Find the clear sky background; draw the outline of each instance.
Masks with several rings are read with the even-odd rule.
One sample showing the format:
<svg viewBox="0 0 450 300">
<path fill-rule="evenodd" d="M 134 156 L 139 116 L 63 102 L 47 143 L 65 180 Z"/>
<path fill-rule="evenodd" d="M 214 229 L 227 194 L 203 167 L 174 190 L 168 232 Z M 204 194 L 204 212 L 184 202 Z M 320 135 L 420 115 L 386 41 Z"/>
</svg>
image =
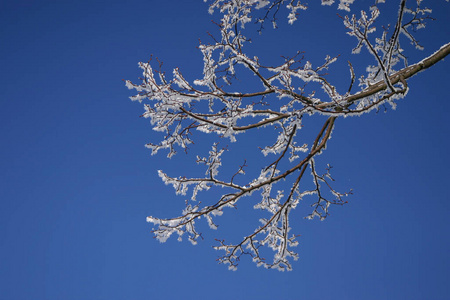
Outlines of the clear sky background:
<svg viewBox="0 0 450 300">
<path fill-rule="evenodd" d="M 188 174 L 193 158 L 181 153 L 168 162 L 164 153 L 153 157 L 143 144 L 161 138 L 151 130 L 149 121 L 138 117 L 143 111 L 142 105 L 127 99 L 134 93 L 126 88 L 122 79 L 129 79 L 137 83 L 140 75 L 137 62 L 148 60 L 151 53 L 161 59 L 167 72 L 178 65 L 190 80 L 202 77 L 202 57 L 197 49 L 198 39 L 207 40 L 206 32 L 217 33 L 211 19 L 220 17 L 207 14 L 207 5 L 199 1 L 48 1 L 17 0 L 0 2 L 0 300 L 44 299 L 450 299 L 450 254 L 449 135 L 449 64 L 448 59 L 409 80 L 410 91 L 406 99 L 399 101 L 398 109 L 339 120 L 327 150 L 317 161 L 332 164 L 338 190 L 345 191 L 353 187 L 354 193 L 344 207 L 332 207 L 331 216 L 324 222 L 303 220 L 309 211 L 305 204 L 292 214 L 291 226 L 299 236 L 299 261 L 293 263 L 294 271 L 285 273 L 258 268 L 248 259 L 244 259 L 235 273 L 214 261 L 221 254 L 211 248 L 214 238 L 221 238 L 222 233 L 235 242 L 257 224 L 257 218 L 247 218 L 245 214 L 258 198 L 245 198 L 241 208 L 216 220 L 221 226 L 216 233 L 201 226 L 205 240 L 196 246 L 173 239 L 162 245 L 153 238 L 146 216 L 174 217 L 183 209 L 183 197 L 176 197 L 172 188 L 163 184 L 156 173 L 159 168 L 174 176 Z M 355 41 L 346 35 L 334 7 L 314 8 L 303 13 L 299 21 L 289 28 L 284 15 L 280 15 L 280 29 L 275 31 L 268 27 L 261 37 L 249 30 L 255 42 L 248 50 L 261 57 L 291 55 L 300 49 L 317 66 L 326 54 L 343 54 L 342 66 Z M 438 0 L 428 1 L 438 19 L 417 35 L 426 49 L 409 53 L 411 64 L 436 51 L 450 36 L 450 4 Z M 347 89 L 348 70 L 337 65 L 335 70 Z M 246 141 L 257 142 L 258 136 L 248 135 Z M 212 193 L 203 199 L 213 201 L 217 194 Z M 229 152 L 228 161 L 233 162 L 235 153 Z M 242 163 L 240 156 L 232 167 Z M 363 54 L 353 60 L 367 59 Z"/>
</svg>

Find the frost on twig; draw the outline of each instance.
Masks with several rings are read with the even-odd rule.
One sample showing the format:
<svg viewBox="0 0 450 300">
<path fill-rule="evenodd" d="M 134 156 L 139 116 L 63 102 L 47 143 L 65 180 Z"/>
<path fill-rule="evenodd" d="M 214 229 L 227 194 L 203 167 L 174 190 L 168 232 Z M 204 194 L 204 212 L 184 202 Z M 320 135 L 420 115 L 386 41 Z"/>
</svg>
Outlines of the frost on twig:
<svg viewBox="0 0 450 300">
<path fill-rule="evenodd" d="M 297 54 L 274 66 L 266 66 L 258 57 L 246 55 L 243 48 L 250 40 L 243 35 L 247 24 L 254 22 L 262 25 L 269 19 L 276 27 L 277 15 L 286 9 L 289 24 L 297 20 L 300 12 L 307 9 L 306 3 L 292 0 L 215 0 L 210 2 L 210 13 L 221 13 L 217 36 L 211 34 L 211 43 L 200 43 L 199 48 L 203 56 L 203 77 L 190 82 L 177 67 L 169 79 L 161 69 L 161 62 L 155 70 L 151 62 L 138 64 L 143 72 L 142 82 L 138 85 L 126 80 L 126 86 L 138 92 L 131 100 L 146 101 L 143 117 L 149 119 L 155 131 L 163 133 L 162 141 L 146 144 L 153 154 L 166 150 L 170 159 L 180 149 L 187 152 L 199 132 L 214 135 L 217 140 L 224 139 L 232 143 L 241 141 L 239 134 L 250 131 L 272 129 L 278 134 L 271 142 L 259 146 L 262 156 L 259 175 L 252 179 L 247 164 L 231 166 L 235 171 L 229 176 L 219 172 L 227 147 L 221 148 L 215 141 L 206 157 L 196 155 L 196 162 L 205 168 L 204 175 L 199 177 L 173 177 L 159 169 L 158 173 L 164 183 L 173 187 L 176 194 L 189 197 L 184 208 L 178 217 L 166 219 L 150 216 L 147 221 L 154 224 L 153 232 L 160 242 L 164 242 L 175 233 L 180 241 L 184 235 L 195 245 L 201 236 L 195 223 L 203 217 L 211 229 L 217 229 L 216 219 L 229 208 L 236 208 L 239 201 L 255 201 L 253 207 L 263 215 L 253 232 L 242 233 L 243 238 L 231 244 L 220 238 L 214 249 L 224 251 L 218 261 L 235 271 L 242 255 L 249 255 L 257 265 L 272 269 L 292 270 L 291 260 L 298 260 L 298 254 L 292 249 L 298 245 L 297 236 L 291 233 L 290 216 L 293 210 L 310 199 L 315 199 L 311 205 L 311 212 L 304 218 L 325 220 L 332 205 L 346 204 L 345 198 L 352 192 L 342 193 L 334 190 L 330 166 L 323 175 L 317 171 L 318 156 L 325 150 L 338 117 L 355 116 L 375 110 L 388 102 L 394 107 L 396 100 L 404 97 L 409 89 L 407 79 L 441 60 L 450 52 L 450 44 L 446 44 L 433 54 L 417 63 L 409 65 L 402 47 L 403 37 L 418 49 L 423 48 L 414 36 L 415 31 L 424 27 L 432 10 L 422 7 L 422 1 L 415 1 L 415 7 L 411 7 L 411 1 L 400 0 L 398 13 L 393 30 L 377 25 L 381 10 L 381 0 L 376 1 L 368 10 L 355 15 L 341 17 L 348 34 L 357 40 L 352 52 L 356 54 L 364 50 L 372 55 L 372 61 L 366 63 L 366 74 L 357 74 L 354 63 L 348 61 L 351 85 L 342 89 L 333 84 L 325 72 L 331 70 L 339 57 L 325 56 L 322 64 L 315 65 Z M 324 119 L 322 127 L 316 129 L 315 139 L 307 141 L 302 134 L 304 118 L 320 114 Z M 259 88 L 251 92 L 232 90 L 234 79 L 241 78 L 257 78 Z M 204 204 L 196 199 L 200 192 L 207 191 L 213 187 L 222 187 L 224 193 L 218 198 Z M 354 0 L 339 0 L 336 7 L 348 13 Z M 315 92 L 306 93 L 306 86 L 323 91 L 323 96 L 318 97 Z M 273 259 L 265 259 L 265 248 L 274 251 Z M 334 0 L 321 0 L 322 5 L 334 5 Z M 358 91 L 353 84 L 359 79 Z"/>
</svg>

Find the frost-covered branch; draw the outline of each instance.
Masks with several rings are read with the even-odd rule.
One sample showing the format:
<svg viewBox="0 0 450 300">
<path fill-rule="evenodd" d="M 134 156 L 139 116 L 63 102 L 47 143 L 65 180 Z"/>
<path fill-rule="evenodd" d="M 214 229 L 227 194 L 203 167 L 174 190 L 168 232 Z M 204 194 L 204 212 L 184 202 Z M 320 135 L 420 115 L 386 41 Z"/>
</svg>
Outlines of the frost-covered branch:
<svg viewBox="0 0 450 300">
<path fill-rule="evenodd" d="M 166 148 L 170 159 L 180 148 L 187 152 L 199 134 L 213 134 L 216 139 L 206 157 L 196 155 L 196 163 L 206 169 L 201 177 L 171 176 L 159 169 L 158 173 L 165 184 L 173 186 L 176 194 L 184 196 L 190 195 L 178 217 L 165 219 L 151 216 L 146 219 L 155 225 L 153 231 L 159 242 L 164 242 L 174 233 L 180 241 L 185 234 L 194 245 L 202 236 L 196 226 L 197 219 L 205 218 L 210 228 L 217 229 L 216 219 L 228 208 L 236 208 L 239 201 L 251 201 L 264 216 L 254 231 L 246 234 L 237 242 L 229 243 L 220 238 L 215 249 L 226 251 L 218 260 L 235 270 L 242 254 L 250 255 L 257 265 L 280 270 L 292 270 L 291 259 L 297 260 L 298 255 L 291 249 L 297 245 L 296 236 L 291 234 L 289 219 L 292 212 L 300 203 L 313 199 L 312 210 L 305 218 L 325 220 L 332 204 L 343 205 L 351 192 L 343 193 L 335 191 L 329 165 L 322 175 L 318 170 L 318 157 L 326 148 L 338 117 L 358 116 L 390 103 L 394 108 L 397 99 L 405 97 L 409 88 L 406 80 L 445 58 L 450 52 L 450 43 L 445 44 L 436 52 L 417 63 L 409 65 L 402 44 L 405 37 L 416 49 L 423 49 L 414 35 L 416 30 L 423 28 L 430 17 L 431 9 L 422 7 L 422 1 L 413 1 L 399 0 L 399 9 L 393 30 L 378 24 L 384 1 L 379 0 L 366 11 L 362 10 L 359 17 L 348 15 L 341 17 L 348 34 L 357 40 L 351 53 L 358 54 L 364 49 L 373 57 L 363 68 L 349 61 L 351 85 L 341 89 L 327 75 L 339 57 L 327 55 L 321 64 L 314 64 L 300 55 L 300 51 L 276 65 L 268 65 L 256 56 L 247 54 L 244 50 L 249 40 L 243 33 L 249 31 L 246 26 L 256 22 L 262 31 L 264 22 L 269 21 L 276 27 L 277 16 L 286 11 L 289 24 L 301 19 L 300 12 L 307 9 L 307 4 L 292 0 L 215 0 L 210 3 L 210 13 L 218 12 L 221 16 L 216 35 L 210 34 L 211 43 L 200 43 L 199 49 L 203 56 L 203 77 L 192 81 L 179 68 L 174 69 L 170 78 L 161 70 L 162 64 L 159 60 L 157 69 L 152 68 L 153 61 L 138 64 L 143 72 L 142 82 L 137 84 L 127 81 L 125 86 L 138 92 L 131 100 L 146 101 L 143 117 L 149 119 L 155 131 L 164 133 L 160 142 L 146 144 L 153 155 Z M 235 169 L 230 177 L 219 172 L 222 166 L 222 158 L 227 152 L 227 147 L 220 148 L 218 141 L 225 138 L 232 142 L 239 142 L 239 133 L 257 131 L 262 132 L 273 130 L 278 134 L 271 142 L 261 138 L 261 145 L 255 145 L 261 152 L 259 175 L 255 179 L 249 175 L 247 160 L 241 165 L 228 166 Z M 308 142 L 302 135 L 304 119 L 314 115 L 327 118 L 314 139 Z M 199 194 L 219 186 L 224 192 L 220 198 L 204 203 L 198 200 Z M 236 91 L 233 84 L 239 79 L 253 80 L 252 89 Z M 354 0 L 340 0 L 335 7 L 348 13 Z M 266 248 L 274 251 L 273 260 L 269 262 L 265 257 Z M 334 6 L 335 0 L 321 0 L 321 5 Z M 398 62 L 403 62 L 403 67 L 396 69 Z M 377 29 L 382 28 L 380 36 L 376 37 Z M 365 69 L 368 73 L 358 74 L 360 69 Z"/>
</svg>

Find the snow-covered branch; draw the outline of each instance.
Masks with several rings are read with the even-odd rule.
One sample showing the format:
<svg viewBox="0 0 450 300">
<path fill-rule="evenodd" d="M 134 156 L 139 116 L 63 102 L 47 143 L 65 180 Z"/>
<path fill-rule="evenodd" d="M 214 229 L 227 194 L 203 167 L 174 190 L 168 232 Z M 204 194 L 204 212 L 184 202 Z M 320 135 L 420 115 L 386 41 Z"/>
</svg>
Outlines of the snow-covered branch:
<svg viewBox="0 0 450 300">
<path fill-rule="evenodd" d="M 171 176 L 159 170 L 159 175 L 165 184 L 172 185 L 177 195 L 191 195 L 178 217 L 166 219 L 149 216 L 147 220 L 155 225 L 153 231 L 159 241 L 164 242 L 175 232 L 180 238 L 185 234 L 194 245 L 202 236 L 196 228 L 196 221 L 204 217 L 210 228 L 217 229 L 216 218 L 245 198 L 251 201 L 258 200 L 253 207 L 265 215 L 252 233 L 243 233 L 239 243 L 229 243 L 220 238 L 215 249 L 226 251 L 218 260 L 235 270 L 242 254 L 249 254 L 257 265 L 280 270 L 292 270 L 291 259 L 296 260 L 299 256 L 291 249 L 298 244 L 289 224 L 289 218 L 293 210 L 306 198 L 314 198 L 312 212 L 304 218 L 325 220 L 332 204 L 342 205 L 349 194 L 336 191 L 332 185 L 334 181 L 328 165 L 324 174 L 318 172 L 318 157 L 327 147 L 337 118 L 367 113 L 387 103 L 395 107 L 396 100 L 405 97 L 409 88 L 406 80 L 445 58 L 450 52 L 450 43 L 445 44 L 433 54 L 417 63 L 409 65 L 402 45 L 404 38 L 418 49 L 423 49 L 414 35 L 416 30 L 424 28 L 427 20 L 432 20 L 430 8 L 422 7 L 422 1 L 399 0 L 399 7 L 393 30 L 378 25 L 384 1 L 379 0 L 366 11 L 362 10 L 358 15 L 343 15 L 343 30 L 356 39 L 356 45 L 351 52 L 357 54 L 365 50 L 373 58 L 363 68 L 349 61 L 351 85 L 343 88 L 336 85 L 324 71 L 330 72 L 339 57 L 325 56 L 322 64 L 315 65 L 297 53 L 276 66 L 269 66 L 257 57 L 248 55 L 244 50 L 249 40 L 243 33 L 252 34 L 247 25 L 257 22 L 262 30 L 265 21 L 270 21 L 276 28 L 277 16 L 285 11 L 290 24 L 294 23 L 308 7 L 300 1 L 288 0 L 211 0 L 209 12 L 221 16 L 216 35 L 211 34 L 211 43 L 201 43 L 198 47 L 203 56 L 203 77 L 193 81 L 177 67 L 169 79 L 161 69 L 161 62 L 156 70 L 152 65 L 154 61 L 138 64 L 143 72 L 142 82 L 136 84 L 126 80 L 126 86 L 138 93 L 130 99 L 145 103 L 143 117 L 149 118 L 154 130 L 164 134 L 159 142 L 146 144 L 153 155 L 167 148 L 169 159 L 181 148 L 186 153 L 198 135 L 212 133 L 217 138 L 206 157 L 196 155 L 196 163 L 205 167 L 204 177 Z M 222 165 L 222 156 L 226 156 L 227 148 L 220 148 L 218 140 L 225 138 L 232 142 L 239 142 L 239 133 L 258 130 L 276 130 L 277 136 L 272 142 L 259 146 L 262 156 L 259 175 L 254 179 L 245 172 L 248 164 L 236 165 L 232 177 L 219 172 Z M 303 120 L 314 115 L 325 116 L 323 127 L 317 129 L 316 138 L 309 141 L 302 138 Z M 200 192 L 207 191 L 213 187 L 224 188 L 223 195 L 211 203 L 204 204 L 197 200 Z M 332 6 L 349 14 L 354 0 L 347 0 L 322 0 L 321 5 Z M 253 91 L 236 91 L 233 84 L 238 77 L 245 80 L 250 77 L 257 82 Z M 266 260 L 263 253 L 266 247 L 274 251 L 273 262 Z M 313 188 L 302 188 L 306 176 L 312 177 Z M 306 92 L 306 88 L 323 91 L 321 95 Z M 368 73 L 358 74 L 360 69 L 365 69 Z M 359 78 L 359 90 L 354 86 Z M 403 67 L 395 69 L 400 61 Z"/>
</svg>

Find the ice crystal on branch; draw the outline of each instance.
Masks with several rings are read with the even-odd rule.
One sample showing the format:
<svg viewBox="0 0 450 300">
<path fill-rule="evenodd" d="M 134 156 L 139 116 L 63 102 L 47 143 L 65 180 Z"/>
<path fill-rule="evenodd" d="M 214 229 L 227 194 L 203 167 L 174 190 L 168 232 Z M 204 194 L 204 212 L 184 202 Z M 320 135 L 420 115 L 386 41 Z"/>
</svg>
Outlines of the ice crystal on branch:
<svg viewBox="0 0 450 300">
<path fill-rule="evenodd" d="M 377 24 L 385 1 L 378 0 L 370 7 L 355 14 L 342 16 L 342 31 L 355 38 L 355 46 L 348 50 L 355 54 L 365 51 L 373 58 L 357 70 L 365 69 L 366 73 L 360 75 L 349 60 L 350 87 L 336 87 L 325 72 L 334 72 L 333 65 L 340 57 L 325 56 L 323 64 L 315 65 L 297 54 L 278 65 L 268 66 L 257 57 L 243 52 L 249 40 L 244 34 L 253 34 L 246 26 L 255 22 L 262 25 L 269 20 L 276 28 L 277 16 L 285 12 L 288 23 L 293 24 L 308 7 L 304 2 L 291 0 L 210 0 L 209 13 L 221 16 L 210 43 L 201 43 L 198 47 L 203 56 L 203 77 L 190 82 L 180 69 L 175 68 L 170 79 L 161 70 L 161 64 L 158 60 L 157 68 L 152 67 L 154 61 L 138 64 L 143 71 L 142 83 L 136 84 L 126 80 L 126 86 L 138 93 L 130 99 L 146 102 L 143 117 L 149 118 L 154 130 L 164 135 L 160 142 L 146 144 L 153 154 L 167 149 L 169 159 L 180 149 L 187 151 L 198 135 L 213 134 L 216 140 L 206 156 L 196 155 L 196 163 L 205 167 L 204 175 L 197 177 L 179 176 L 174 178 L 160 170 L 158 173 L 164 183 L 173 187 L 177 195 L 190 196 L 179 216 L 167 219 L 148 217 L 147 221 L 154 224 L 153 232 L 160 242 L 165 242 L 174 232 L 180 241 L 184 234 L 194 244 L 202 237 L 195 227 L 196 221 L 204 217 L 212 230 L 217 228 L 216 217 L 220 216 L 229 208 L 236 208 L 238 202 L 248 201 L 263 215 L 253 231 L 239 234 L 242 238 L 230 243 L 219 239 L 216 249 L 225 253 L 217 260 L 235 271 L 242 255 L 249 255 L 258 266 L 282 270 L 292 270 L 291 260 L 297 260 L 299 255 L 292 250 L 298 245 L 297 236 L 291 233 L 290 216 L 295 208 L 308 202 L 313 210 L 304 218 L 324 220 L 328 216 L 332 205 L 344 205 L 350 192 L 344 193 L 334 190 L 331 167 L 327 165 L 325 173 L 318 172 L 318 156 L 324 151 L 331 137 L 337 118 L 362 115 L 388 103 L 395 107 L 397 100 L 405 96 L 409 88 L 407 79 L 441 61 L 450 51 L 450 44 L 446 44 L 430 56 L 410 66 L 402 44 L 405 39 L 419 50 L 423 48 L 413 34 L 424 27 L 430 18 L 431 9 L 422 6 L 422 1 L 401 0 L 393 28 Z M 260 165 L 251 167 L 260 170 L 254 178 L 246 172 L 247 164 L 235 165 L 235 172 L 230 176 L 218 171 L 223 165 L 222 156 L 226 157 L 227 147 L 219 147 L 219 140 L 239 143 L 239 133 L 258 130 L 276 132 L 276 137 L 266 144 L 254 145 L 261 150 Z M 316 129 L 315 138 L 308 140 L 301 134 L 304 130 L 303 120 L 313 115 L 321 115 L 324 120 L 322 126 Z M 257 78 L 259 89 L 251 91 L 235 91 L 233 83 L 238 74 L 240 79 Z M 223 195 L 204 204 L 196 199 L 200 192 L 207 191 L 213 187 L 223 187 Z M 347 14 L 355 1 L 351 0 L 321 0 L 323 6 L 333 6 Z M 266 249 L 274 251 L 272 260 L 264 258 Z M 315 94 L 316 90 L 322 90 L 322 96 Z M 360 84 L 354 87 L 357 77 Z M 306 87 L 313 92 L 306 93 Z M 269 139 L 269 134 L 261 143 Z"/>
</svg>

